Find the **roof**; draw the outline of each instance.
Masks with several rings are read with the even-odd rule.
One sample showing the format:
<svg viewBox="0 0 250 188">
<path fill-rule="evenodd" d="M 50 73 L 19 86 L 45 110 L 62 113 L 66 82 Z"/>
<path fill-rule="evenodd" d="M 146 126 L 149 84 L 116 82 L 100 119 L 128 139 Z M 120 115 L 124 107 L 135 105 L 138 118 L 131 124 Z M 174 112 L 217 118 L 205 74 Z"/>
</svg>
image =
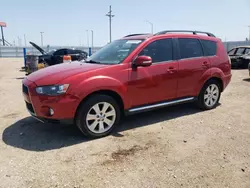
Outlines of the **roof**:
<svg viewBox="0 0 250 188">
<path fill-rule="evenodd" d="M 215 37 L 202 35 L 198 35 L 183 33 L 169 33 L 165 34 L 155 35 L 150 34 L 146 35 L 138 35 L 126 37 L 126 36 L 122 38 L 125 39 L 134 40 L 138 39 L 139 40 L 143 40 L 153 37 L 157 38 L 161 38 L 163 36 L 167 36 L 171 38 L 172 37 L 181 37 L 183 38 L 193 36 L 199 36 L 199 38 L 204 39 L 208 39 L 213 41 L 217 41 L 221 39 Z"/>
<path fill-rule="evenodd" d="M 244 46 L 237 46 L 233 48 L 250 48 L 250 46 L 246 46 L 248 45 Z"/>
</svg>

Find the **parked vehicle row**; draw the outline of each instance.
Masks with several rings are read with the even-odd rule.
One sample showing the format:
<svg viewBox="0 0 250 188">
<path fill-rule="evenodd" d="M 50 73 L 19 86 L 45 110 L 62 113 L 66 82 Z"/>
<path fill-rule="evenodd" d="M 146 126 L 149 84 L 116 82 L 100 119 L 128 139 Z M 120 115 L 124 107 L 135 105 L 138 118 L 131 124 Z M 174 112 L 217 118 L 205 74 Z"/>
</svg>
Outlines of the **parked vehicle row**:
<svg viewBox="0 0 250 188">
<path fill-rule="evenodd" d="M 110 43 L 85 60 L 75 64 L 66 63 L 53 66 L 43 69 L 33 73 L 23 80 L 23 89 L 24 99 L 28 110 L 32 116 L 43 122 L 64 123 L 76 124 L 84 135 L 95 137 L 99 137 L 107 135 L 119 124 L 120 118 L 124 115 L 128 115 L 182 103 L 191 102 L 196 102 L 201 109 L 208 110 L 215 108 L 220 99 L 221 93 L 225 90 L 231 79 L 231 69 L 230 60 L 222 42 L 211 33 L 193 31 L 189 34 L 190 31 L 180 31 L 164 31 L 151 35 L 130 35 Z"/>
<path fill-rule="evenodd" d="M 250 62 L 250 46 L 239 46 L 237 47 L 236 47 L 232 49 L 228 52 L 228 56 L 229 55 L 231 59 L 231 64 L 232 62 L 231 67 L 234 68 L 248 68 L 248 66 Z"/>
</svg>

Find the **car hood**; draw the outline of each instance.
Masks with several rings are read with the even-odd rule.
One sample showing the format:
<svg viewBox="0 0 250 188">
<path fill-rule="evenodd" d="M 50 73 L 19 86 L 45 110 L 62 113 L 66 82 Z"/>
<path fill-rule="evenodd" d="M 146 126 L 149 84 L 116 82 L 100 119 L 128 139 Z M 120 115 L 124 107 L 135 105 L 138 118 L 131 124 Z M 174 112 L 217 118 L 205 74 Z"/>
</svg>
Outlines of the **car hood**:
<svg viewBox="0 0 250 188">
<path fill-rule="evenodd" d="M 30 44 L 43 54 L 47 54 L 46 53 L 41 47 L 36 44 L 32 42 L 30 42 Z"/>
<path fill-rule="evenodd" d="M 110 65 L 97 64 L 83 63 L 77 62 L 73 62 L 75 63 L 64 63 L 44 68 L 30 74 L 27 78 L 29 80 L 33 82 L 38 86 L 47 85 L 52 85 L 56 84 L 62 80 L 68 77 L 85 72 L 98 69 L 109 66 Z"/>
</svg>

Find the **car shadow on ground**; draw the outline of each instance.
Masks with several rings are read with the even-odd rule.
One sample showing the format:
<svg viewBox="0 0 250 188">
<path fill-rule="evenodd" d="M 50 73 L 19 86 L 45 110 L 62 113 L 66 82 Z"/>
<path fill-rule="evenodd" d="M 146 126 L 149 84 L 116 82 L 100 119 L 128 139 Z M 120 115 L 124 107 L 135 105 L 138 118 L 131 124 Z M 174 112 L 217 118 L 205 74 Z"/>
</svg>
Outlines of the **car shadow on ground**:
<svg viewBox="0 0 250 188">
<path fill-rule="evenodd" d="M 19 148 L 32 151 L 44 151 L 62 148 L 80 143 L 96 140 L 84 137 L 77 127 L 73 125 L 44 124 L 38 121 L 31 117 L 27 117 L 16 122 L 5 129 L 2 136 L 2 140 L 8 145 Z M 140 127 L 147 126 L 152 124 L 169 120 L 201 112 L 194 104 L 185 104 L 181 105 L 165 108 L 159 109 L 154 111 L 142 113 L 135 115 L 129 116 L 124 118 L 118 127 L 113 131 L 112 135 L 116 137 L 122 137 L 122 131 L 128 130 Z"/>
<path fill-rule="evenodd" d="M 250 78 L 246 78 L 244 79 L 243 80 L 243 81 L 250 82 Z"/>
</svg>

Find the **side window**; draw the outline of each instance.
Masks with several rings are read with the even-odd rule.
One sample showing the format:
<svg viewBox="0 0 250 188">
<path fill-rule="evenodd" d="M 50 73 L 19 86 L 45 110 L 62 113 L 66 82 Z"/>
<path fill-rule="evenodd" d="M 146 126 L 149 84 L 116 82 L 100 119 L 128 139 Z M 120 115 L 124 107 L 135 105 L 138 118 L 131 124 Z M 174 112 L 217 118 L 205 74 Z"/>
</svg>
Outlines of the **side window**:
<svg viewBox="0 0 250 188">
<path fill-rule="evenodd" d="M 231 56 L 235 54 L 235 51 L 238 49 L 235 48 L 233 49 L 231 49 L 228 53 L 228 55 L 232 55 Z"/>
<path fill-rule="evenodd" d="M 59 49 L 61 50 L 58 50 L 53 54 L 56 55 L 60 56 L 67 55 L 67 51 L 64 49 Z"/>
<path fill-rule="evenodd" d="M 243 55 L 245 48 L 238 48 L 236 52 L 236 55 Z"/>
<path fill-rule="evenodd" d="M 162 39 L 155 41 L 151 43 L 142 50 L 139 55 L 144 55 L 149 56 L 153 59 L 152 60 L 153 63 L 167 61 L 173 60 L 173 50 L 172 39 L 168 39 L 170 38 L 166 39 Z"/>
<path fill-rule="evenodd" d="M 245 53 L 246 54 L 250 54 L 250 48 L 246 48 Z"/>
<path fill-rule="evenodd" d="M 216 42 L 207 40 L 200 40 L 204 49 L 204 52 L 205 56 L 215 56 L 217 51 L 217 46 Z"/>
<path fill-rule="evenodd" d="M 68 49 L 67 52 L 69 54 L 77 54 L 77 51 L 72 49 Z"/>
<path fill-rule="evenodd" d="M 202 57 L 203 55 L 202 47 L 198 39 L 188 38 L 179 38 L 178 41 L 179 41 L 179 45 L 180 51 L 181 59 L 189 58 Z"/>
</svg>

